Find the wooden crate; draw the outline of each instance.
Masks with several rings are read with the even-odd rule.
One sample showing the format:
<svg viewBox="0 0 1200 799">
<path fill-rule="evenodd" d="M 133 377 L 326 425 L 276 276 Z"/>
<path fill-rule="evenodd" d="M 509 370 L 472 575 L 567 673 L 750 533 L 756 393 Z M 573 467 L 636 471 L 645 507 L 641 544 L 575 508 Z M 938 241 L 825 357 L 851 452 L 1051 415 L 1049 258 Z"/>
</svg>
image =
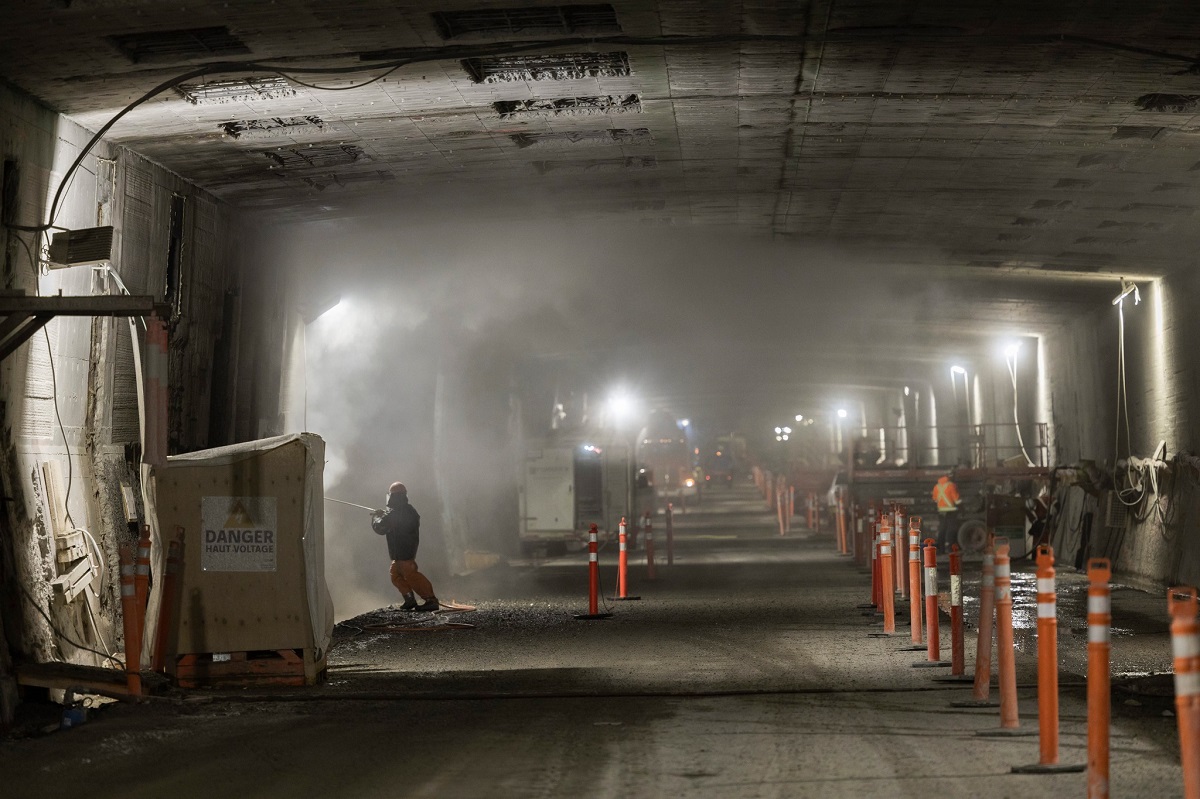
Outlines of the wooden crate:
<svg viewBox="0 0 1200 799">
<path fill-rule="evenodd" d="M 182 688 L 217 688 L 231 686 L 247 687 L 266 686 L 300 686 L 313 685 L 323 679 L 326 668 L 326 657 L 322 654 L 318 659 L 316 649 L 295 649 L 265 650 L 228 653 L 228 660 L 215 660 L 213 653 L 195 653 L 173 657 L 170 669 L 175 683 Z"/>
</svg>

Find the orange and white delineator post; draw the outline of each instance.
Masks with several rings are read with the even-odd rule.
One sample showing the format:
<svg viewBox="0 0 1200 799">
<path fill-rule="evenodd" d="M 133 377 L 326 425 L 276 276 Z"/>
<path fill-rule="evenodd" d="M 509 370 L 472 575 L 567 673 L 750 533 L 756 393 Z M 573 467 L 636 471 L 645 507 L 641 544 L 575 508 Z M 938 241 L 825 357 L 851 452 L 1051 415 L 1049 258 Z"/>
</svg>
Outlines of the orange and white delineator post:
<svg viewBox="0 0 1200 799">
<path fill-rule="evenodd" d="M 598 605 L 599 589 L 598 540 L 598 529 L 596 524 L 591 524 L 589 531 L 588 551 L 589 557 L 589 611 L 585 614 L 574 614 L 574 618 L 578 620 L 597 620 L 611 617 L 612 613 L 600 613 Z"/>
<path fill-rule="evenodd" d="M 149 593 L 151 546 L 151 538 L 149 525 L 143 525 L 142 532 L 137 545 L 135 566 L 135 594 L 137 601 L 140 615 L 144 615 Z"/>
<path fill-rule="evenodd" d="M 789 531 L 791 526 L 791 521 L 795 515 L 795 486 L 788 486 L 788 525 Z"/>
<path fill-rule="evenodd" d="M 906 514 L 903 506 L 896 504 L 894 531 L 896 555 L 894 561 L 897 593 L 901 599 L 908 599 L 908 568 L 905 557 L 901 556 L 905 550 L 903 538 L 906 530 Z"/>
<path fill-rule="evenodd" d="M 657 572 L 655 560 L 655 552 L 653 534 L 653 527 L 650 515 L 647 513 L 644 518 L 645 540 L 645 546 L 647 566 L 647 580 L 653 580 L 657 579 Z"/>
<path fill-rule="evenodd" d="M 1041 545 L 1036 550 L 1038 615 L 1037 626 L 1038 677 L 1039 759 L 1037 764 L 1015 767 L 1013 773 L 1063 773 L 1084 771 L 1085 764 L 1059 764 L 1059 711 L 1057 651 L 1056 587 L 1053 549 L 1046 545 Z"/>
<path fill-rule="evenodd" d="M 950 702 L 951 707 L 990 707 L 997 705 L 990 700 L 990 690 L 992 650 L 992 641 L 995 611 L 994 606 L 994 549 L 990 543 L 983 554 L 980 588 L 980 604 L 972 700 Z"/>
<path fill-rule="evenodd" d="M 847 532 L 844 493 L 841 489 L 836 490 L 836 539 L 837 553 L 844 554 L 848 551 L 847 542 Z"/>
<path fill-rule="evenodd" d="M 953 543 L 949 557 L 950 603 L 951 637 L 951 675 L 956 676 L 965 675 L 965 663 L 962 594 L 962 558 L 959 546 Z"/>
<path fill-rule="evenodd" d="M 913 663 L 913 667 L 938 667 L 951 665 L 940 659 L 940 643 L 938 606 L 937 553 L 936 541 L 930 537 L 924 540 L 924 581 L 927 651 L 927 661 Z"/>
<path fill-rule="evenodd" d="M 776 495 L 776 503 L 779 532 L 780 536 L 786 535 L 789 526 L 787 517 L 786 498 L 786 489 L 781 485 L 777 488 Z"/>
<path fill-rule="evenodd" d="M 1183 775 L 1184 799 L 1200 799 L 1200 625 L 1196 616 L 1200 613 L 1196 589 L 1192 587 L 1176 587 L 1168 591 L 1168 609 L 1172 619 L 1171 628 L 1174 669 L 1175 703 L 1181 752 L 1181 763 Z"/>
<path fill-rule="evenodd" d="M 914 645 L 920 645 L 923 637 L 922 622 L 921 558 L 920 539 L 922 520 L 920 516 L 911 516 L 909 519 L 908 544 L 909 557 L 908 561 L 909 573 L 909 582 L 913 588 L 910 594 L 911 640 Z"/>
<path fill-rule="evenodd" d="M 1087 683 L 1088 731 L 1087 799 L 1109 799 L 1109 754 L 1111 703 L 1110 668 L 1111 586 L 1111 562 L 1105 558 L 1092 558 L 1087 563 L 1089 581 L 1088 598 L 1088 670 Z"/>
<path fill-rule="evenodd" d="M 807 502 L 807 525 L 810 530 L 816 530 L 817 501 L 815 493 L 809 492 Z"/>
<path fill-rule="evenodd" d="M 880 519 L 879 530 L 879 562 L 881 611 L 883 615 L 883 636 L 889 636 L 895 634 L 895 621 L 894 594 L 892 584 L 892 532 L 888 518 L 885 516 Z M 880 633 L 871 633 L 872 636 L 879 637 Z"/>
<path fill-rule="evenodd" d="M 125 642 L 125 660 L 127 687 L 128 693 L 133 696 L 140 696 L 142 691 L 140 671 L 140 658 L 142 646 L 142 621 L 137 604 L 135 581 L 136 568 L 132 549 L 127 545 L 120 548 L 120 578 L 123 619 L 123 630 Z"/>
<path fill-rule="evenodd" d="M 1012 609 L 1010 547 L 1006 538 L 996 538 L 995 543 L 995 600 L 999 673 L 1000 713 L 1002 729 L 1015 729 L 1019 727 L 1019 716 L 1015 666 L 1014 637 L 1012 623 Z"/>
<path fill-rule="evenodd" d="M 880 572 L 879 549 L 880 544 L 878 520 L 872 518 L 870 534 L 871 538 L 872 564 L 872 582 L 871 605 L 879 609 L 882 605 L 881 594 L 882 577 Z"/>
<path fill-rule="evenodd" d="M 674 561 L 673 540 L 673 503 L 668 502 L 666 509 L 666 534 L 667 556 L 667 565 L 672 566 Z"/>
<path fill-rule="evenodd" d="M 628 555 L 627 526 L 626 519 L 622 517 L 618 527 L 618 542 L 619 550 L 618 557 L 617 596 L 613 599 L 621 601 L 628 601 L 639 600 L 640 596 L 628 596 Z"/>
</svg>

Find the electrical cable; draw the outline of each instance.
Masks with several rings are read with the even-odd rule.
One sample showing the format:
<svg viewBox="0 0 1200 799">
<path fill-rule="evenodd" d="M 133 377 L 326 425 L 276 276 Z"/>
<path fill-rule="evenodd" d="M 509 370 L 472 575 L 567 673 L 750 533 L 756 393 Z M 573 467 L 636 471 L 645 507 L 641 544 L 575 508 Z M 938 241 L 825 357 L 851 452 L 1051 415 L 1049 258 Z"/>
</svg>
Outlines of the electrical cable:
<svg viewBox="0 0 1200 799">
<path fill-rule="evenodd" d="M 1010 359 L 1006 352 L 1006 365 L 1009 371 L 1012 382 L 1013 390 L 1013 412 L 1015 429 L 1021 451 L 1027 462 L 1027 466 L 1034 466 L 1033 462 L 1028 453 L 1025 446 L 1018 417 L 1018 385 L 1016 371 L 1016 354 L 1014 353 Z"/>
<path fill-rule="evenodd" d="M 56 375 L 52 347 L 47 330 L 44 326 L 42 329 L 47 347 L 50 374 L 52 379 L 53 401 L 56 417 L 63 440 L 68 469 L 66 490 L 63 505 L 67 521 L 75 528 L 75 524 L 70 513 L 69 502 L 73 481 L 73 465 L 67 436 L 59 407 Z"/>
<path fill-rule="evenodd" d="M 387 77 L 406 64 L 397 64 L 378 76 L 359 84 L 342 87 L 332 87 L 315 85 L 302 81 L 290 74 L 280 71 L 276 74 L 294 83 L 307 88 L 323 91 L 344 91 L 366 87 Z"/>
<path fill-rule="evenodd" d="M 119 664 L 121 669 L 125 668 L 124 662 L 114 656 L 76 642 L 60 630 L 54 623 L 50 617 L 41 607 L 37 601 L 19 581 L 18 586 L 26 598 L 57 636 L 78 649 L 92 653 Z"/>
</svg>

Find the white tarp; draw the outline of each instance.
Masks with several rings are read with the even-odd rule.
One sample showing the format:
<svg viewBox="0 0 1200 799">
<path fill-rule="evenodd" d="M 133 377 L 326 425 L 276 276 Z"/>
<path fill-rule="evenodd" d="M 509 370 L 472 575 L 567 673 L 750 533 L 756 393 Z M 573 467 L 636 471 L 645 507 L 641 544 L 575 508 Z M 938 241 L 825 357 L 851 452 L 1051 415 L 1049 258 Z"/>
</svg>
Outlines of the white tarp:
<svg viewBox="0 0 1200 799">
<path fill-rule="evenodd" d="M 322 654 L 328 649 L 334 623 L 333 604 L 325 582 L 324 558 L 323 495 L 324 441 L 313 433 L 298 433 L 168 457 L 166 469 L 170 469 L 172 464 L 189 465 L 223 466 L 242 461 L 264 452 L 298 441 L 304 446 L 305 464 L 303 508 L 303 546 L 307 600 L 314 644 Z M 152 560 L 155 574 L 162 574 L 163 559 L 152 470 L 143 466 L 147 517 L 151 522 L 154 550 Z M 258 535 L 259 540 L 240 555 L 210 564 L 224 567 L 217 570 L 252 571 L 268 570 L 267 553 L 262 551 L 264 536 Z M 155 580 L 155 587 L 147 613 L 146 656 L 153 641 L 160 601 L 159 580 Z M 257 503 L 250 515 L 269 520 L 269 516 L 262 513 Z M 272 550 L 269 564 L 273 569 L 274 559 Z M 254 553 L 248 551 L 256 547 L 260 550 Z"/>
</svg>

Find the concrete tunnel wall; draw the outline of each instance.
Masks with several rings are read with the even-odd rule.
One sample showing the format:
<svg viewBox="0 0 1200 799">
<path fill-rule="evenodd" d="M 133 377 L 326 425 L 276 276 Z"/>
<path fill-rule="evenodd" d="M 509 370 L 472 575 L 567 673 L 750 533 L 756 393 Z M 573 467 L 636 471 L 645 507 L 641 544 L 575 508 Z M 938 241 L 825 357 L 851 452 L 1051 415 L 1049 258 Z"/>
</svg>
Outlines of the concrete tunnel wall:
<svg viewBox="0 0 1200 799">
<path fill-rule="evenodd" d="M 1199 332 L 1194 316 L 1183 311 L 1200 295 L 1200 284 L 1192 273 L 1181 271 L 1161 279 L 1138 281 L 1142 302 L 1134 306 L 1131 296 L 1125 300 L 1125 351 L 1129 425 L 1126 439 L 1124 402 L 1118 415 L 1119 318 L 1117 309 L 1108 303 L 1069 323 L 1046 338 L 1046 356 L 1057 462 L 1066 465 L 1087 461 L 1095 462 L 1097 474 L 1112 478 L 1115 460 L 1151 457 L 1162 440 L 1169 468 L 1137 473 L 1146 490 L 1129 490 L 1126 498 L 1133 506 L 1114 505 L 1116 513 L 1107 510 L 1112 501 L 1104 492 L 1074 487 L 1062 492 L 1061 520 L 1053 540 L 1059 560 L 1082 565 L 1087 557 L 1109 557 L 1120 577 L 1145 586 L 1200 582 L 1200 538 L 1195 527 L 1200 518 L 1200 482 L 1193 454 L 1197 451 L 1200 398 L 1197 394 L 1195 341 Z M 1084 541 L 1087 514 L 1091 515 L 1091 540 Z M 1121 486 L 1126 485 L 1125 469 L 1118 469 Z M 1113 297 L 1121 288 L 1114 280 Z"/>
<path fill-rule="evenodd" d="M 74 647 L 54 634 L 42 613 L 59 630 L 97 650 L 122 650 L 117 549 L 135 540 L 127 530 L 120 486 L 138 487 L 139 423 L 133 348 L 128 319 L 55 318 L 0 365 L 4 494 L 6 498 L 0 549 L 4 594 L 0 609 L 0 659 L 12 653 L 34 659 L 99 663 L 100 656 Z M 127 149 L 101 142 L 81 163 L 54 224 L 73 229 L 113 225 L 116 268 L 131 293 L 164 296 L 172 196 L 183 197 L 183 247 L 169 356 L 170 451 L 187 451 L 273 432 L 278 420 L 278 393 L 265 388 L 278 370 L 279 335 L 270 300 L 279 273 L 255 253 L 249 232 L 238 224 L 233 208 Z M 3 219 L 12 225 L 44 224 L 53 192 L 92 134 L 22 94 L 0 84 L 0 156 L 17 167 Z M 103 577 L 93 609 L 82 594 L 69 604 L 53 593 L 49 581 L 57 575 L 51 494 L 65 500 L 71 523 L 92 533 L 101 551 Z M 88 267 L 59 268 L 37 278 L 35 233 L 4 231 L 4 290 L 85 295 L 119 291 Z"/>
</svg>

